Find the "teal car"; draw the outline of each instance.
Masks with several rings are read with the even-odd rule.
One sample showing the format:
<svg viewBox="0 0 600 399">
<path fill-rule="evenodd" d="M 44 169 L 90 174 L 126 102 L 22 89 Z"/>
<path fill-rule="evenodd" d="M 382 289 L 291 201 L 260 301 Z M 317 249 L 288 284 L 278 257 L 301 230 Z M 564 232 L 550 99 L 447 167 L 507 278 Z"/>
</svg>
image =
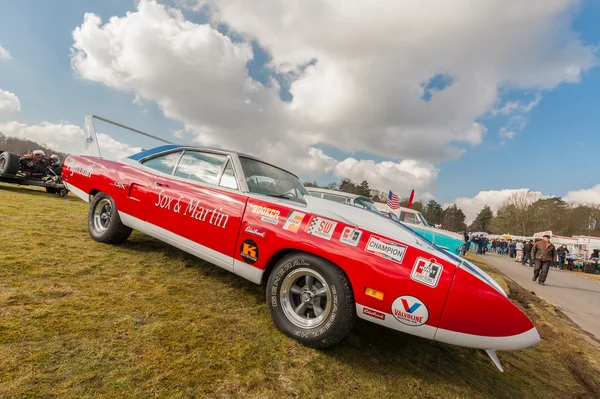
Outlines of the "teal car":
<svg viewBox="0 0 600 399">
<path fill-rule="evenodd" d="M 440 247 L 454 254 L 462 254 L 465 242 L 462 235 L 450 231 L 433 227 L 429 225 L 421 212 L 411 209 L 402 207 L 397 210 L 398 214 L 389 210 L 381 211 L 380 212 L 391 219 L 408 227 L 423 237 Z"/>
</svg>

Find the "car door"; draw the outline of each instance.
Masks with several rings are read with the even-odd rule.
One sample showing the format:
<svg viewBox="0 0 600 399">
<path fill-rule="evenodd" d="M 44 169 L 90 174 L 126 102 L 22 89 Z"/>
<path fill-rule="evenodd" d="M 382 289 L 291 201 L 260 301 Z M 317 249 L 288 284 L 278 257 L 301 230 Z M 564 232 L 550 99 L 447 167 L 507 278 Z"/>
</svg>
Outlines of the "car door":
<svg viewBox="0 0 600 399">
<path fill-rule="evenodd" d="M 228 154 L 201 150 L 184 150 L 171 176 L 164 173 L 157 174 L 150 190 L 146 205 L 147 221 L 150 229 L 164 240 L 229 270 L 233 271 L 233 254 L 247 200 L 247 196 L 240 192 L 232 160 Z"/>
</svg>

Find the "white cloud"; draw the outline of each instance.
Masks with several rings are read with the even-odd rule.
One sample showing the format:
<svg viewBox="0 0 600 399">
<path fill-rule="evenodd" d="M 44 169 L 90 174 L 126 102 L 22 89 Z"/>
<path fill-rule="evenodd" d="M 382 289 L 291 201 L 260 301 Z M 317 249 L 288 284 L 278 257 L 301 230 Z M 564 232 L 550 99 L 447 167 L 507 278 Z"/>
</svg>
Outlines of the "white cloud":
<svg viewBox="0 0 600 399">
<path fill-rule="evenodd" d="M 14 113 L 20 111 L 21 106 L 19 98 L 12 92 L 0 90 L 0 117 Z"/>
<path fill-rule="evenodd" d="M 487 205 L 495 212 L 504 201 L 512 195 L 516 193 L 526 193 L 531 191 L 524 188 L 522 189 L 508 189 L 498 190 L 480 191 L 478 194 L 471 198 L 464 197 L 458 198 L 452 203 L 444 204 L 444 207 L 451 205 L 453 203 L 456 203 L 458 207 L 462 209 L 466 217 L 466 223 L 469 224 L 473 221 L 482 208 Z M 541 192 L 531 192 L 535 195 L 543 196 Z"/>
<path fill-rule="evenodd" d="M 8 51 L 9 50 L 7 50 L 1 46 L 0 47 L 0 60 L 11 60 L 12 58 L 12 57 Z"/>
<path fill-rule="evenodd" d="M 538 105 L 542 98 L 542 96 L 538 93 L 532 101 L 528 102 L 524 102 L 520 100 L 506 102 L 502 108 L 493 110 L 491 114 L 498 115 L 496 114 L 508 115 L 516 112 L 522 114 L 530 112 L 534 107 Z"/>
<path fill-rule="evenodd" d="M 591 188 L 573 191 L 569 191 L 563 198 L 565 201 L 570 202 L 577 204 L 588 205 L 600 205 L 600 184 L 599 184 Z"/>
<path fill-rule="evenodd" d="M 418 161 L 410 160 L 405 160 L 398 163 L 386 161 L 379 163 L 368 160 L 357 160 L 353 158 L 348 158 L 334 165 L 333 173 L 340 178 L 350 178 L 351 180 L 359 182 L 366 179 L 370 184 L 370 188 L 386 192 L 390 190 L 402 196 L 408 195 L 413 188 L 417 191 L 434 187 L 436 178 L 439 170 L 430 164 Z"/>
<path fill-rule="evenodd" d="M 102 23 L 98 16 L 87 13 L 81 26 L 73 31 L 72 66 L 81 77 L 133 94 L 138 101 L 155 101 L 167 116 L 182 122 L 201 144 L 219 145 L 260 155 L 300 172 L 321 174 L 336 163 L 314 146 L 327 143 L 348 152 L 362 151 L 408 162 L 436 163 L 461 157 L 466 147 L 480 144 L 487 130 L 475 120 L 493 110 L 505 89 L 550 89 L 562 82 L 578 82 L 582 73 L 597 62 L 592 48 L 584 46 L 571 28 L 572 11 L 579 0 L 540 0 L 514 4 L 501 0 L 478 1 L 470 0 L 442 3 L 431 0 L 416 2 L 347 0 L 343 2 L 308 0 L 302 2 L 230 0 L 181 0 L 179 4 L 208 6 L 214 24 L 225 23 L 244 40 L 235 43 L 211 27 L 188 22 L 180 11 L 146 0 L 139 1 L 138 10 Z M 252 58 L 251 40 L 255 40 L 273 55 L 269 66 L 291 80 L 292 103 L 281 102 L 277 81 L 262 84 L 249 77 L 246 65 Z M 423 102 L 423 84 L 438 75 L 452 76 L 452 84 L 443 90 L 432 90 L 432 99 Z M 511 105 L 526 111 L 531 104 Z M 342 161 L 338 171 L 353 161 Z M 428 186 L 429 181 L 413 183 Z"/>
<path fill-rule="evenodd" d="M 6 135 L 34 141 L 47 146 L 57 151 L 76 154 L 82 154 L 85 137 L 82 127 L 66 123 L 55 124 L 48 122 L 43 122 L 37 125 L 29 125 L 14 121 L 9 123 L 0 124 L 0 132 Z M 103 157 L 110 159 L 119 159 L 130 155 L 140 151 L 141 149 L 122 143 L 107 135 L 102 133 L 97 133 L 98 140 L 102 153 Z"/>
</svg>

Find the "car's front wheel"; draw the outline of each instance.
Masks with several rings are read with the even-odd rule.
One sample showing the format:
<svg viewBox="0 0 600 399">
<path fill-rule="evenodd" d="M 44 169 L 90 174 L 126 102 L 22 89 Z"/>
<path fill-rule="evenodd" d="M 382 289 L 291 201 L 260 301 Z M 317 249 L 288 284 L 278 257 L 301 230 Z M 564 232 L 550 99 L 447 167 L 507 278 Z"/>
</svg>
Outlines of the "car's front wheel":
<svg viewBox="0 0 600 399">
<path fill-rule="evenodd" d="M 319 257 L 305 253 L 294 253 L 285 257 L 274 267 L 267 284 L 267 300 L 272 320 L 279 330 L 307 346 L 317 348 L 324 348 L 332 345 L 344 338 L 351 329 L 356 317 L 353 291 L 349 280 L 345 273 L 337 266 Z"/>
<path fill-rule="evenodd" d="M 133 230 L 126 226 L 121 221 L 115 203 L 111 197 L 104 193 L 99 193 L 92 198 L 88 214 L 88 226 L 91 237 L 98 242 L 113 244 L 122 244 L 127 240 Z"/>
</svg>

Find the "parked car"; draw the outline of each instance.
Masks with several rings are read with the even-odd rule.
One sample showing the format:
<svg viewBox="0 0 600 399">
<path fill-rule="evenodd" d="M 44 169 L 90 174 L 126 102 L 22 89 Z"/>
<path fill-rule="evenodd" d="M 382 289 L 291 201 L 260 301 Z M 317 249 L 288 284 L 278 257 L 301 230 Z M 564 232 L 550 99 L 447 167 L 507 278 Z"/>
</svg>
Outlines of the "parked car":
<svg viewBox="0 0 600 399">
<path fill-rule="evenodd" d="M 438 246 L 456 254 L 462 254 L 465 242 L 462 235 L 443 229 L 434 227 L 429 224 L 421 212 L 409 208 L 401 207 L 396 210 L 392 210 L 387 207 L 387 204 L 375 203 L 375 207 L 383 214 L 388 217 L 409 227 L 419 234 Z"/>
<path fill-rule="evenodd" d="M 280 331 L 308 346 L 322 348 L 339 342 L 351 329 L 356 317 L 396 330 L 437 341 L 487 350 L 498 367 L 495 351 L 521 349 L 539 342 L 538 332 L 526 315 L 509 300 L 500 286 L 475 265 L 439 249 L 423 240 L 411 230 L 380 215 L 327 199 L 312 197 L 294 173 L 252 156 L 227 150 L 188 146 L 168 145 L 140 152 L 121 161 L 111 161 L 91 156 L 68 156 L 64 164 L 63 179 L 68 189 L 89 204 L 88 227 L 91 238 L 102 243 L 124 244 L 134 228 L 258 284 L 265 284 L 267 305 L 274 323 Z"/>
</svg>

